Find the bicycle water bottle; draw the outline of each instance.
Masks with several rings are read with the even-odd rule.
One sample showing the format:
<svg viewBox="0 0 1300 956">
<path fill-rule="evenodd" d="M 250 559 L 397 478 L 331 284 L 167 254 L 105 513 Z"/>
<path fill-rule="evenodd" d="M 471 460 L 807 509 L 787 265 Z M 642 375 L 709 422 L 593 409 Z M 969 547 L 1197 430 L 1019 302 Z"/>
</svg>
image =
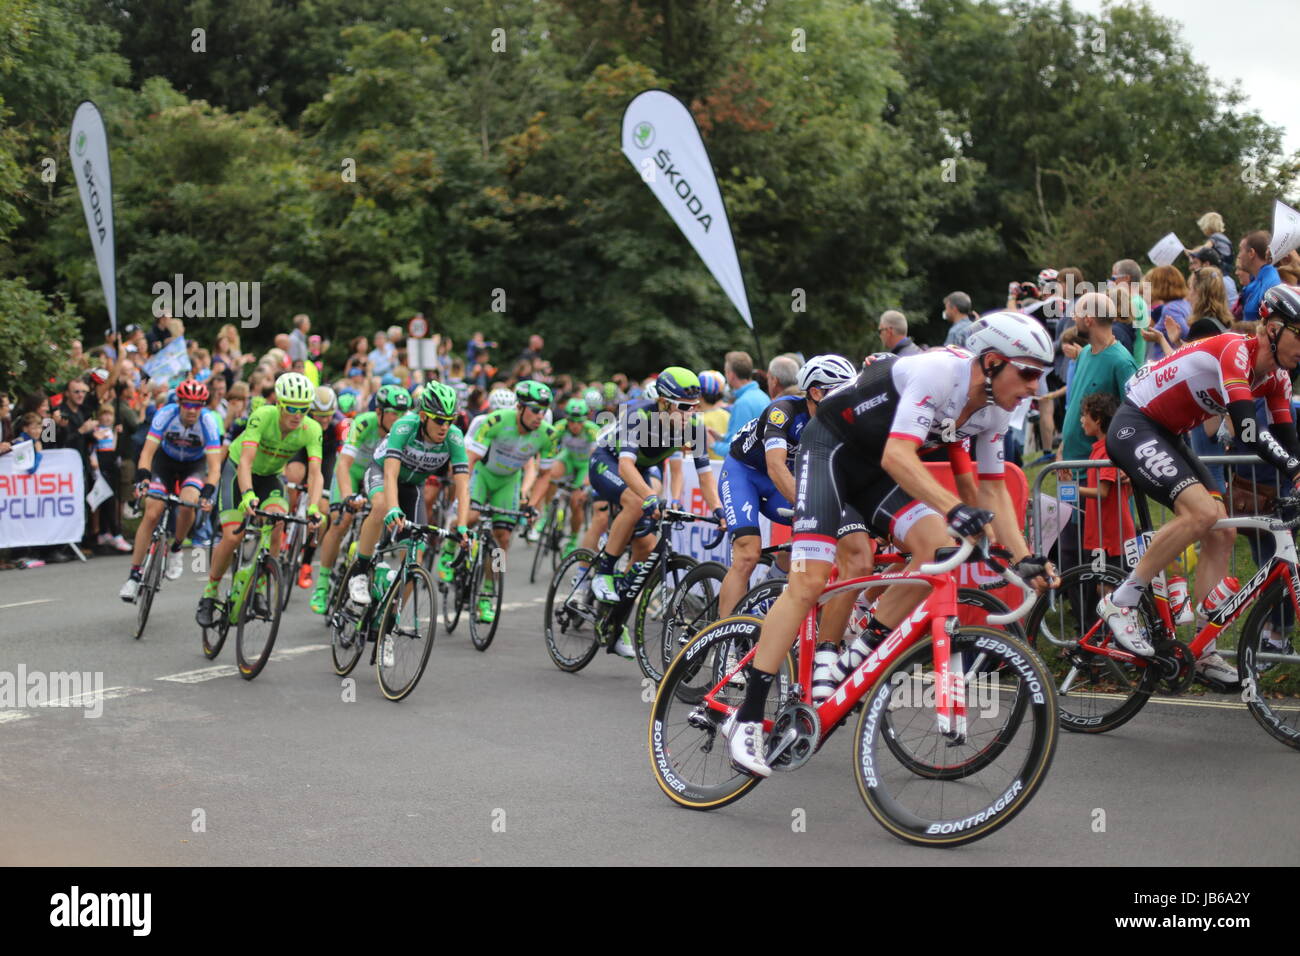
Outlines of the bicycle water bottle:
<svg viewBox="0 0 1300 956">
<path fill-rule="evenodd" d="M 867 591 L 864 589 L 859 592 L 850 616 L 849 631 L 851 636 L 855 638 L 862 634 L 866 627 L 870 618 L 872 602 L 867 598 Z"/>
<path fill-rule="evenodd" d="M 873 647 L 868 641 L 868 635 L 865 631 L 852 641 L 848 648 L 831 662 L 824 672 L 824 676 L 814 671 L 813 689 L 814 699 L 819 691 L 825 691 L 828 681 L 830 690 L 834 689 L 872 653 Z M 820 647 L 814 659 L 815 668 L 822 655 Z M 825 693 L 829 697 L 829 690 Z"/>
<path fill-rule="evenodd" d="M 373 581 L 373 596 L 377 598 L 382 597 L 386 592 L 394 570 L 385 561 L 375 565 Z"/>
<path fill-rule="evenodd" d="M 1188 583 L 1185 577 L 1175 576 L 1169 579 L 1167 589 L 1167 597 L 1176 625 L 1184 625 L 1192 623 L 1194 619 L 1194 615 L 1189 595 Z"/>
<path fill-rule="evenodd" d="M 1217 585 L 1203 601 L 1201 607 L 1202 612 L 1207 615 L 1212 613 L 1240 590 L 1240 584 L 1238 578 L 1231 576 L 1227 576 Z"/>
</svg>

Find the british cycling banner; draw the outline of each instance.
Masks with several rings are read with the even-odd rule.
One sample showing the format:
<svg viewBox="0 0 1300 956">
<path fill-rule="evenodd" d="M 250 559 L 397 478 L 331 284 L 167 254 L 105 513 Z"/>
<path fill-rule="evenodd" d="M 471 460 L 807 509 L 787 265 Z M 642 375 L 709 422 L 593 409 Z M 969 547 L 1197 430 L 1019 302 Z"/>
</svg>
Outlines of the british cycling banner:
<svg viewBox="0 0 1300 956">
<path fill-rule="evenodd" d="M 73 543 L 81 541 L 84 524 L 85 490 L 82 458 L 75 450 L 57 449 L 43 452 L 33 472 L 15 469 L 13 454 L 0 456 L 0 549 Z"/>
<path fill-rule="evenodd" d="M 728 217 L 709 157 L 695 121 L 684 103 L 663 90 L 647 90 L 637 95 L 626 107 L 622 123 L 622 152 L 673 219 L 709 269 L 751 330 L 753 323 Z"/>
<path fill-rule="evenodd" d="M 111 327 L 116 333 L 115 246 L 111 175 L 106 131 L 102 116 L 94 103 L 85 100 L 77 108 L 70 132 L 69 147 L 73 170 L 94 252 Z"/>
</svg>

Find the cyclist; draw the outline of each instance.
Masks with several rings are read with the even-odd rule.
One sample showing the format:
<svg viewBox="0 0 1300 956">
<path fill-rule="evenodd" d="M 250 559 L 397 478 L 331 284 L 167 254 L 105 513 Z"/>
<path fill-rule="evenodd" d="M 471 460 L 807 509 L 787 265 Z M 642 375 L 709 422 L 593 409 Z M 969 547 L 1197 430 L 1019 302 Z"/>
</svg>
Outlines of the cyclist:
<svg viewBox="0 0 1300 956">
<path fill-rule="evenodd" d="M 251 414 L 245 430 L 231 442 L 229 458 L 222 473 L 219 497 L 223 535 L 214 550 L 207 583 L 197 609 L 196 620 L 202 628 L 213 627 L 216 595 L 222 578 L 242 537 L 239 531 L 248 510 L 261 506 L 263 510 L 284 513 L 287 509 L 281 473 L 300 448 L 307 452 L 308 517 L 314 524 L 321 517 L 317 504 L 324 484 L 321 470 L 322 438 L 320 425 L 308 416 L 316 391 L 309 379 L 301 373 L 286 372 L 274 383 L 275 404 L 264 404 Z M 257 593 L 252 598 L 256 610 L 264 614 L 265 594 Z M 272 554 L 278 554 L 282 536 L 278 530 L 272 541 Z"/>
<path fill-rule="evenodd" d="M 346 437 L 350 423 L 338 408 L 338 399 L 333 389 L 327 386 L 317 386 L 309 416 L 322 428 L 322 456 L 321 467 L 322 475 L 333 476 L 338 453 Z M 312 587 L 312 576 L 311 571 L 317 545 L 313 535 L 304 545 L 297 581 L 298 587 L 305 589 Z M 294 484 L 301 484 L 306 474 L 306 450 L 300 450 L 285 468 L 284 474 L 287 481 Z M 292 491 L 289 497 L 290 510 L 298 506 L 298 492 Z M 315 504 L 323 511 L 325 506 L 324 497 Z M 292 582 L 285 582 L 286 587 L 292 586 Z"/>
<path fill-rule="evenodd" d="M 790 509 L 795 498 L 794 460 L 801 434 L 830 390 L 857 378 L 857 369 L 846 359 L 836 354 L 815 356 L 800 368 L 797 379 L 802 395 L 784 397 L 771 402 L 758 417 L 745 424 L 734 437 L 721 469 L 720 490 L 731 542 L 731 564 L 721 586 L 718 599 L 719 616 L 728 616 L 744 593 L 760 557 L 761 546 L 759 514 L 766 515 L 770 521 L 789 526 L 790 518 L 779 515 L 779 509 Z M 854 566 L 852 571 L 866 573 L 866 568 Z M 846 620 L 852 600 L 843 609 Z M 850 568 L 841 566 L 841 573 L 848 574 Z"/>
<path fill-rule="evenodd" d="M 319 614 L 325 613 L 329 579 L 342 539 L 351 523 L 355 512 L 361 508 L 367 499 L 363 483 L 366 471 L 373 461 L 375 453 L 397 419 L 412 408 L 411 395 L 401 386 L 382 386 L 377 395 L 377 411 L 362 413 L 352 420 L 347 438 L 339 453 L 330 488 L 330 505 L 346 505 L 339 513 L 339 520 L 331 522 L 322 542 L 319 576 L 310 604 L 311 610 Z"/>
<path fill-rule="evenodd" d="M 189 379 L 176 388 L 176 401 L 161 408 L 155 413 L 141 451 L 135 477 L 137 498 L 146 488 L 157 494 L 169 494 L 179 485 L 179 497 L 190 503 L 203 501 L 203 510 L 209 511 L 220 478 L 222 457 L 222 424 L 215 412 L 207 408 L 209 390 L 205 384 Z M 165 512 L 166 502 L 151 497 L 145 503 L 143 516 L 135 534 L 132 564 L 127 580 L 118 593 L 127 603 L 135 600 L 141 576 L 141 565 L 157 524 Z M 183 574 L 184 564 L 181 548 L 194 520 L 194 509 L 181 508 L 176 512 L 174 536 L 167 558 L 166 577 L 174 581 Z"/>
<path fill-rule="evenodd" d="M 357 559 L 348 583 L 348 593 L 354 604 L 365 605 L 371 601 L 370 582 L 375 549 L 384 530 L 399 531 L 406 521 L 426 523 L 422 489 L 429 475 L 451 476 L 457 499 L 456 537 L 463 545 L 468 543 L 469 493 L 469 471 L 463 434 L 453 423 L 458 405 L 454 388 L 439 382 L 430 382 L 424 385 L 416 408 L 397 419 L 388 435 L 377 447 L 364 479 L 366 492 L 376 504 L 359 532 Z M 448 541 L 438 567 L 441 573 L 449 548 L 455 547 Z"/>
<path fill-rule="evenodd" d="M 1226 572 L 1235 534 L 1233 529 L 1212 529 L 1215 522 L 1227 516 L 1222 500 L 1211 495 L 1212 484 L 1204 465 L 1178 438 L 1216 414 L 1228 414 L 1240 442 L 1293 481 L 1300 472 L 1300 445 L 1292 415 L 1290 373 L 1300 364 L 1300 291 L 1284 286 L 1270 288 L 1261 301 L 1259 327 L 1254 335 L 1226 333 L 1197 341 L 1141 369 L 1126 384 L 1126 396 L 1106 435 L 1106 452 L 1144 495 L 1171 508 L 1175 517 L 1160 528 L 1125 581 L 1098 603 L 1098 615 L 1106 620 L 1118 644 L 1136 655 L 1150 656 L 1155 652 L 1136 609 L 1151 580 L 1193 542 L 1202 542 L 1193 595 L 1198 608 Z M 1235 685 L 1237 673 L 1210 644 L 1196 664 L 1197 674 L 1212 684 Z M 1254 399 L 1264 399 L 1271 429 L 1256 420 Z"/>
<path fill-rule="evenodd" d="M 523 468 L 532 458 L 539 457 L 542 469 L 549 469 L 555 453 L 555 438 L 551 429 L 544 427 L 544 416 L 552 401 L 552 391 L 544 383 L 524 379 L 515 386 L 516 408 L 493 411 L 477 420 L 466 440 L 471 477 L 471 501 L 505 510 L 518 510 Z M 508 551 L 515 520 L 508 515 L 497 515 L 492 518 L 495 539 L 503 551 Z M 477 610 L 479 621 L 491 624 L 495 613 L 489 598 L 483 597 Z M 472 526 L 479 520 L 480 512 L 471 509 L 468 522 Z M 487 576 L 482 585 L 489 593 L 495 582 Z"/>
<path fill-rule="evenodd" d="M 690 452 L 707 506 L 720 518 L 723 514 L 704 436 L 703 424 L 693 415 L 700 401 L 700 379 L 689 369 L 674 366 L 664 369 L 656 379 L 656 399 L 628 403 L 623 409 L 618 426 L 604 435 L 591 457 L 590 482 L 595 496 L 622 509 L 611 521 L 607 543 L 595 561 L 592 590 L 598 600 L 611 603 L 619 601 L 613 577 L 614 563 L 631 541 L 633 561 L 644 560 L 654 547 L 653 518 L 661 503 L 648 482 L 647 471 L 668 460 L 670 472 L 670 499 L 680 500 L 682 481 L 680 463 L 684 453 Z"/>
<path fill-rule="evenodd" d="M 587 493 L 589 461 L 599 434 L 599 427 L 589 419 L 590 408 L 582 398 L 571 398 L 564 407 L 564 420 L 555 427 L 559 452 L 548 476 L 552 482 L 569 478 L 572 486 L 568 505 L 569 533 L 564 544 L 562 555 L 566 557 L 576 546 L 577 536 L 582 529 L 585 498 Z M 544 509 L 555 493 L 555 484 L 550 484 L 539 498 L 530 499 L 539 510 Z M 540 516 L 529 531 L 528 539 L 535 542 L 540 533 Z"/>
<path fill-rule="evenodd" d="M 798 454 L 792 569 L 788 584 L 763 622 L 758 649 L 746 676 L 744 703 L 722 726 L 733 765 L 757 776 L 768 776 L 761 722 L 772 680 L 803 619 L 822 593 L 835 556 L 836 536 L 844 524 L 869 526 L 883 537 L 892 537 L 910 556 L 908 571 L 933 560 L 937 549 L 950 543 L 952 535 L 970 539 L 991 524 L 994 537 L 1010 550 L 1022 577 L 1041 589 L 1059 583 L 1046 559 L 1030 557 L 1004 480 L 1003 442 L 1012 410 L 1036 391 L 1038 381 L 1053 359 L 1053 345 L 1039 323 L 1023 314 L 1001 311 L 973 322 L 965 349 L 949 347 L 905 357 L 872 355 L 855 381 L 824 398 L 814 419 L 803 431 Z M 927 589 L 911 585 L 886 588 L 863 632 L 834 665 L 818 667 L 813 684 L 835 683 L 854 668 L 926 597 Z M 919 451 L 947 443 L 961 498 L 945 488 L 921 460 Z M 973 457 L 979 468 L 978 489 L 971 475 Z"/>
</svg>

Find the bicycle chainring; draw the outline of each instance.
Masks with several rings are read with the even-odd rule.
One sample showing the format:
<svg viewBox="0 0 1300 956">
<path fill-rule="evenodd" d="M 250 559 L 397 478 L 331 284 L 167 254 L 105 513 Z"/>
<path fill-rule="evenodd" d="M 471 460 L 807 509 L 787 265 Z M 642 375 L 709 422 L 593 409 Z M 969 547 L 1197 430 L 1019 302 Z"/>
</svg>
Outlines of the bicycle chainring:
<svg viewBox="0 0 1300 956">
<path fill-rule="evenodd" d="M 767 761 L 773 770 L 794 771 L 805 765 L 818 748 L 821 736 L 820 720 L 815 709 L 803 702 L 786 705 L 779 711 L 774 721 L 773 728 L 768 737 L 769 743 Z"/>
<path fill-rule="evenodd" d="M 1152 659 L 1152 666 L 1157 667 L 1161 677 L 1161 684 L 1170 694 L 1181 694 L 1189 687 L 1195 675 L 1194 658 L 1188 646 L 1178 640 L 1166 638 L 1155 642 L 1156 655 Z"/>
</svg>

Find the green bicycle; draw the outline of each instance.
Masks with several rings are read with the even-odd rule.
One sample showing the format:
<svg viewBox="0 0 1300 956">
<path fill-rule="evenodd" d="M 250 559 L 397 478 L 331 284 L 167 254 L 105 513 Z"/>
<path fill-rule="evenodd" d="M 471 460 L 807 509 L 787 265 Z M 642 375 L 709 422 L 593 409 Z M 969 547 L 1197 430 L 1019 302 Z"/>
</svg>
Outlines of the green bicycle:
<svg viewBox="0 0 1300 956">
<path fill-rule="evenodd" d="M 471 502 L 471 509 L 479 511 L 482 518 L 469 530 L 470 544 L 467 552 L 463 547 L 452 564 L 453 576 L 450 582 L 438 582 L 442 592 L 444 624 L 449 633 L 455 629 L 462 611 L 469 607 L 469 627 L 471 642 L 477 650 L 486 651 L 494 638 L 499 621 L 503 597 L 506 560 L 504 551 L 496 541 L 492 527 L 492 518 L 499 516 L 522 518 L 531 517 L 522 511 L 502 509 Z M 480 620 L 479 608 L 483 601 L 493 610 L 491 622 Z"/>
<path fill-rule="evenodd" d="M 236 661 L 240 675 L 249 681 L 257 677 L 269 659 L 277 634 L 282 612 L 282 580 L 278 561 L 270 552 L 276 523 L 309 524 L 309 520 L 277 512 L 250 508 L 240 529 L 245 541 L 234 551 L 228 589 L 215 600 L 213 627 L 201 628 L 203 653 L 209 659 L 215 659 L 223 647 L 231 626 L 236 629 Z M 251 539 L 256 542 L 251 555 L 246 557 L 244 544 Z"/>
<path fill-rule="evenodd" d="M 437 551 L 428 545 L 439 544 L 446 532 L 440 527 L 407 523 L 401 531 L 377 549 L 371 581 L 371 603 L 360 607 L 347 597 L 346 585 L 339 585 L 340 600 L 329 612 L 334 670 L 339 677 L 347 677 L 358 663 L 367 643 L 374 643 L 370 663 L 375 666 L 380 689 L 388 700 L 401 701 L 413 691 L 427 666 L 436 632 L 437 611 L 434 579 L 422 564 L 426 551 Z M 401 551 L 396 570 L 383 561 L 385 557 Z M 350 564 L 344 582 L 351 577 L 353 569 Z"/>
</svg>

